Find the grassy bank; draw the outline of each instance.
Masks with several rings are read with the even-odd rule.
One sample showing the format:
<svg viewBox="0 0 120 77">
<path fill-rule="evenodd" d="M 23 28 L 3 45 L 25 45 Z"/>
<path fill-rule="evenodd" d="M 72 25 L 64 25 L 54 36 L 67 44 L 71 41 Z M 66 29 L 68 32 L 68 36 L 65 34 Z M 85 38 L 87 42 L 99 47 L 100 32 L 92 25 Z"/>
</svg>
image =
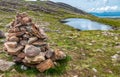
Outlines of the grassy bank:
<svg viewBox="0 0 120 77">
<path fill-rule="evenodd" d="M 49 43 L 51 48 L 55 49 L 57 48 L 61 49 L 69 56 L 66 60 L 70 60 L 67 64 L 67 65 L 55 69 L 54 72 L 58 69 L 57 74 L 53 73 L 54 74 L 50 74 L 47 72 L 53 72 L 53 70 L 46 71 L 45 73 L 38 73 L 38 71 L 31 69 L 26 70 L 21 72 L 21 71 L 19 68 L 19 66 L 15 66 L 15 69 L 18 71 L 13 71 L 1 72 L 0 74 L 4 74 L 5 76 L 6 77 L 48 77 L 72 77 L 76 76 L 81 77 L 119 77 L 120 75 L 120 64 L 114 65 L 114 64 L 111 59 L 111 55 L 112 56 L 117 52 L 120 50 L 116 48 L 115 47 L 120 40 L 120 30 L 106 31 L 78 31 L 73 28 L 59 22 L 59 20 L 61 20 L 67 18 L 85 18 L 102 23 L 110 25 L 114 27 L 120 27 L 120 20 L 109 19 L 99 18 L 92 16 L 88 15 L 70 14 L 65 12 L 61 12 L 61 14 L 48 14 L 41 12 L 28 11 L 26 10 L 27 13 L 32 17 L 34 22 L 37 24 L 42 24 L 48 31 L 46 32 L 48 36 L 49 37 L 48 42 Z M 15 13 L 4 12 L 0 12 L 0 29 L 4 31 L 6 31 L 5 26 L 7 24 L 14 19 Z M 3 52 L 0 54 L 0 58 L 3 59 L 7 60 L 11 60 L 11 57 L 10 57 Z M 3 51 L 2 47 L 3 43 L 2 41 L 0 46 L 1 46 L 0 50 Z M 63 67 L 65 67 L 63 70 L 59 69 Z M 64 70 L 65 71 L 61 73 L 60 72 Z M 64 62 L 62 63 L 66 62 L 65 60 Z M 45 25 L 47 24 L 48 26 Z"/>
</svg>

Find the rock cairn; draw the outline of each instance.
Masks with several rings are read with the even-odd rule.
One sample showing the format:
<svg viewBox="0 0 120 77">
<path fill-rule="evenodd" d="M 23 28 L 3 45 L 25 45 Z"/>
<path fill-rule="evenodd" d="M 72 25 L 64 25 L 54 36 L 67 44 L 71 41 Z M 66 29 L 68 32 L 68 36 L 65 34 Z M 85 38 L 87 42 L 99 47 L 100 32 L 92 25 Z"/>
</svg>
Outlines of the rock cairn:
<svg viewBox="0 0 120 77">
<path fill-rule="evenodd" d="M 47 43 L 46 44 L 46 39 L 47 39 L 46 35 L 43 30 L 33 23 L 31 18 L 25 13 L 21 13 L 17 14 L 17 15 L 15 19 L 11 24 L 9 28 L 8 33 L 5 34 L 6 38 L 6 42 L 4 44 L 4 50 L 8 52 L 7 53 L 13 57 L 13 61 L 17 62 L 18 63 L 22 63 L 27 66 L 31 67 L 35 67 L 41 72 L 43 72 L 48 69 L 54 67 L 56 63 L 55 61 L 58 60 L 64 59 L 66 56 L 66 54 L 58 49 L 54 51 L 50 49 Z"/>
</svg>

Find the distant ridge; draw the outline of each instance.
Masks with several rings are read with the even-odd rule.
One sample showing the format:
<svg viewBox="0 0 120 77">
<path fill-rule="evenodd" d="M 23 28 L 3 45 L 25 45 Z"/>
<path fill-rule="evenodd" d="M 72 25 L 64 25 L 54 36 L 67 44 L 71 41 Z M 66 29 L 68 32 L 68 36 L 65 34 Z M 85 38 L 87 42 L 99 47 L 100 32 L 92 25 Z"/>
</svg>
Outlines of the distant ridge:
<svg viewBox="0 0 120 77">
<path fill-rule="evenodd" d="M 63 13 L 64 12 L 69 13 L 84 14 L 89 14 L 87 13 L 82 10 L 76 8 L 70 5 L 63 3 L 59 3 L 61 2 L 57 3 L 50 1 L 31 1 L 17 0 L 12 1 L 14 0 L 0 0 L 0 11 L 13 12 L 19 11 L 19 9 L 25 9 L 34 11 L 38 11 L 47 13 L 58 14 L 60 13 L 61 15 L 61 11 Z"/>
<path fill-rule="evenodd" d="M 90 12 L 92 15 L 99 16 L 120 16 L 120 12 L 102 12 L 102 13 Z"/>
</svg>

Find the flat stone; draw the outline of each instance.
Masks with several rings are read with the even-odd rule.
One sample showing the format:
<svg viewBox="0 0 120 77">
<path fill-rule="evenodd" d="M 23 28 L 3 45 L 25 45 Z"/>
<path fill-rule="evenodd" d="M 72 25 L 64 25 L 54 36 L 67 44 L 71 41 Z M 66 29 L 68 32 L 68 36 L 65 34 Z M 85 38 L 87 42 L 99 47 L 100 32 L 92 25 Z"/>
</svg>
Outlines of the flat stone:
<svg viewBox="0 0 120 77">
<path fill-rule="evenodd" d="M 15 36 L 13 36 L 9 38 L 9 41 L 15 42 L 19 42 L 19 38 Z"/>
<path fill-rule="evenodd" d="M 47 45 L 47 43 L 42 41 L 36 41 L 32 43 L 32 45 L 43 46 Z"/>
<path fill-rule="evenodd" d="M 44 38 L 47 38 L 47 36 L 42 28 L 39 28 L 39 33 L 40 31 L 41 35 L 43 35 Z"/>
<path fill-rule="evenodd" d="M 24 46 L 29 43 L 28 42 L 27 40 L 22 40 L 21 39 L 20 44 Z"/>
<path fill-rule="evenodd" d="M 15 48 L 12 48 L 6 45 L 5 46 L 6 48 L 8 53 L 12 55 L 16 55 L 25 47 L 20 45 Z"/>
<path fill-rule="evenodd" d="M 45 37 L 43 33 L 42 35 L 42 33 L 39 29 L 35 24 L 33 24 L 31 30 L 32 28 L 32 34 L 36 36 L 41 39 L 45 39 L 46 37 L 46 35 Z"/>
<path fill-rule="evenodd" d="M 4 71 L 2 72 L 10 70 L 13 65 L 16 65 L 14 64 L 16 63 L 3 60 L 0 60 L 0 71 Z"/>
<path fill-rule="evenodd" d="M 36 47 L 32 45 L 26 45 L 25 47 L 25 51 L 24 51 L 27 57 L 34 57 L 38 55 L 39 55 L 40 51 L 41 51 L 39 47 Z"/>
<path fill-rule="evenodd" d="M 17 46 L 17 42 L 7 42 L 4 44 L 6 47 L 7 49 L 7 46 L 11 48 L 16 48 Z"/>
<path fill-rule="evenodd" d="M 22 52 L 18 54 L 17 57 L 22 58 L 22 59 L 25 58 L 25 53 Z"/>
<path fill-rule="evenodd" d="M 22 32 L 10 33 L 8 33 L 8 37 L 17 36 L 22 36 L 25 32 L 23 30 Z"/>
<path fill-rule="evenodd" d="M 26 31 L 26 28 L 24 27 L 20 27 L 21 32 L 22 31 Z"/>
<path fill-rule="evenodd" d="M 28 43 L 30 44 L 38 40 L 38 38 L 36 37 L 31 37 L 30 39 L 29 37 Z"/>
<path fill-rule="evenodd" d="M 15 62 L 21 63 L 22 62 L 22 58 L 15 56 L 13 58 L 14 63 Z"/>
<path fill-rule="evenodd" d="M 40 55 L 38 55 L 34 57 L 25 57 L 25 59 L 26 63 L 35 64 L 39 63 L 45 60 L 45 57 Z"/>
<path fill-rule="evenodd" d="M 36 67 L 40 72 L 44 72 L 44 71 L 49 69 L 55 66 L 54 65 L 54 64 L 51 59 L 48 59 L 42 62 L 38 65 Z"/>
<path fill-rule="evenodd" d="M 120 45 L 116 46 L 115 47 L 115 48 L 120 49 Z"/>
</svg>

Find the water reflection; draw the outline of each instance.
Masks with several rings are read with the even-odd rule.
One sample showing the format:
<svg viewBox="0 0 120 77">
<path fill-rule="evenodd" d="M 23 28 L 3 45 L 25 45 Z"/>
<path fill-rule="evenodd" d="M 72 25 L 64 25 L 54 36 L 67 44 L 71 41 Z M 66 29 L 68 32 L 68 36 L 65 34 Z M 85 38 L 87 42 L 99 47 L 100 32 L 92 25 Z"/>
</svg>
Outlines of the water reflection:
<svg viewBox="0 0 120 77">
<path fill-rule="evenodd" d="M 112 28 L 108 25 L 106 25 L 96 22 L 86 19 L 74 18 L 68 18 L 70 19 L 66 19 L 63 21 L 68 21 L 64 23 L 66 24 L 73 27 L 77 29 L 84 30 L 111 30 Z"/>
</svg>

